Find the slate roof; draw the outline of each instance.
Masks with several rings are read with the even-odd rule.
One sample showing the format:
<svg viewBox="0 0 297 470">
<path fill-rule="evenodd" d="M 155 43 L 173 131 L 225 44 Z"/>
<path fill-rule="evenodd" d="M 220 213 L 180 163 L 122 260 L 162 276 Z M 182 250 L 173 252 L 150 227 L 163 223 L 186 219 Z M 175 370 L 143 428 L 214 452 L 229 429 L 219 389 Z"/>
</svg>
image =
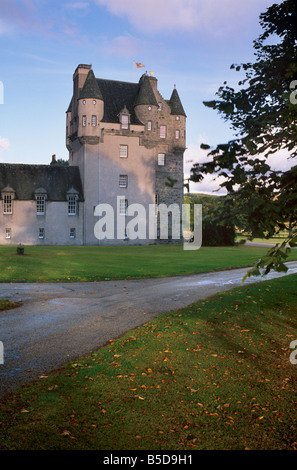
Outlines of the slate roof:
<svg viewBox="0 0 297 470">
<path fill-rule="evenodd" d="M 126 107 L 130 114 L 130 120 L 131 124 L 142 124 L 136 116 L 134 108 L 138 105 L 149 105 L 158 106 L 151 84 L 149 77 L 145 74 L 140 78 L 139 83 L 118 81 L 106 79 L 97 79 L 91 69 L 88 73 L 85 83 L 79 94 L 79 99 L 88 98 L 100 99 L 104 101 L 104 114 L 102 122 L 106 122 L 119 123 L 119 113 Z M 180 98 L 175 88 L 171 97 L 167 102 L 171 108 L 171 113 L 186 116 Z M 68 109 L 69 111 L 71 107 L 71 102 Z"/>
<path fill-rule="evenodd" d="M 0 194 L 5 188 L 10 187 L 15 191 L 15 198 L 21 200 L 35 200 L 34 194 L 41 188 L 45 190 L 47 194 L 47 199 L 51 201 L 67 201 L 67 191 L 74 190 L 78 192 L 79 200 L 83 200 L 83 193 L 80 175 L 78 167 L 74 166 L 44 165 L 14 164 L 0 163 Z"/>
<path fill-rule="evenodd" d="M 142 124 L 136 116 L 134 109 L 134 104 L 139 88 L 139 84 L 135 83 L 102 79 L 97 79 L 98 85 L 103 97 L 104 103 L 104 115 L 102 121 L 105 122 L 119 123 L 119 113 L 124 109 L 125 105 L 130 114 L 130 124 Z"/>
<path fill-rule="evenodd" d="M 158 106 L 158 104 L 153 91 L 150 81 L 149 77 L 145 75 L 143 75 L 140 80 L 139 83 L 138 92 L 136 98 L 134 102 L 134 106 L 141 105 L 153 105 Z"/>
<path fill-rule="evenodd" d="M 93 70 L 89 70 L 86 80 L 83 87 L 80 92 L 79 97 L 79 99 L 89 98 L 100 99 L 102 100 L 103 98 L 96 79 Z"/>
<path fill-rule="evenodd" d="M 184 109 L 181 102 L 180 98 L 176 89 L 174 87 L 171 97 L 169 101 L 167 101 L 171 109 L 171 114 L 176 115 L 181 115 L 186 116 Z"/>
</svg>

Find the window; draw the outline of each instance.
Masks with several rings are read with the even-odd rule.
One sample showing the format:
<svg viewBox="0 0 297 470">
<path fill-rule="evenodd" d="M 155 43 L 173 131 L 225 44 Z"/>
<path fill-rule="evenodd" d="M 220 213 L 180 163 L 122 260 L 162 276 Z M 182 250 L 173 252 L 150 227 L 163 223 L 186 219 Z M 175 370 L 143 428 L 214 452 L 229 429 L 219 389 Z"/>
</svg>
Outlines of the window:
<svg viewBox="0 0 297 470">
<path fill-rule="evenodd" d="M 175 132 L 175 138 L 178 139 L 180 138 L 180 130 L 177 129 Z"/>
<path fill-rule="evenodd" d="M 36 196 L 36 209 L 37 215 L 44 215 L 45 211 L 45 196 Z"/>
<path fill-rule="evenodd" d="M 152 121 L 148 121 L 147 126 L 147 131 L 152 131 Z"/>
<path fill-rule="evenodd" d="M 11 230 L 10 228 L 6 228 L 5 233 L 5 237 L 6 239 L 10 239 L 11 237 Z"/>
<path fill-rule="evenodd" d="M 128 146 L 126 145 L 120 145 L 120 157 L 123 158 L 127 158 L 128 156 Z"/>
<path fill-rule="evenodd" d="M 121 128 L 124 129 L 128 129 L 129 127 L 129 116 L 127 115 L 122 115 L 121 118 Z"/>
<path fill-rule="evenodd" d="M 85 127 L 86 125 L 86 115 L 83 115 L 82 118 L 82 126 Z"/>
<path fill-rule="evenodd" d="M 166 125 L 160 125 L 160 138 L 166 138 Z"/>
<path fill-rule="evenodd" d="M 119 178 L 119 187 L 122 188 L 127 188 L 128 186 L 128 175 L 120 175 Z"/>
<path fill-rule="evenodd" d="M 10 194 L 5 194 L 3 198 L 3 213 L 6 214 L 12 214 L 12 195 Z"/>
<path fill-rule="evenodd" d="M 96 115 L 92 115 L 91 124 L 94 128 L 95 127 L 97 126 L 97 117 Z"/>
<path fill-rule="evenodd" d="M 76 215 L 77 213 L 77 197 L 75 196 L 68 196 L 68 215 Z"/>
<path fill-rule="evenodd" d="M 165 164 L 165 154 L 158 154 L 158 166 L 164 166 Z"/>
<path fill-rule="evenodd" d="M 76 238 L 76 229 L 74 228 L 70 228 L 70 238 L 72 239 Z"/>
<path fill-rule="evenodd" d="M 158 111 L 161 111 L 162 109 L 162 104 L 160 101 L 158 104 Z"/>
<path fill-rule="evenodd" d="M 39 228 L 39 237 L 40 239 L 44 239 L 45 233 L 45 232 L 44 228 Z"/>
<path fill-rule="evenodd" d="M 127 199 L 121 198 L 119 202 L 119 211 L 120 215 L 127 215 L 128 201 Z"/>
</svg>

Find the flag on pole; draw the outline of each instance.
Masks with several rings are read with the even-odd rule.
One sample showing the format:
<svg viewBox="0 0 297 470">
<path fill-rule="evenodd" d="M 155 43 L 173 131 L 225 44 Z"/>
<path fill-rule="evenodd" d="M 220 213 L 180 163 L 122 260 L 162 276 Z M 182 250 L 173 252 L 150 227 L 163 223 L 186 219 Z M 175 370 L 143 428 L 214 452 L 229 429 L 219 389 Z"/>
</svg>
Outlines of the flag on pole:
<svg viewBox="0 0 297 470">
<path fill-rule="evenodd" d="M 145 65 L 141 64 L 143 63 L 137 62 L 136 63 L 136 67 L 138 68 L 145 67 Z"/>
</svg>

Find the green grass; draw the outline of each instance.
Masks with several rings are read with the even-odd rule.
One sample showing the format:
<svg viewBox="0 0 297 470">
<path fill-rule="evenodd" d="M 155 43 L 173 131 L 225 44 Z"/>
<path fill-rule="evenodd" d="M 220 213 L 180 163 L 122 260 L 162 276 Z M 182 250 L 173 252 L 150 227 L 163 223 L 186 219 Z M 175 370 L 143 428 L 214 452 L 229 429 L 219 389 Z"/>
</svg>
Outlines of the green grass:
<svg viewBox="0 0 297 470">
<path fill-rule="evenodd" d="M 9 299 L 0 299 L 0 311 L 9 309 L 14 308 L 18 305 L 18 303 L 10 301 Z"/>
<path fill-rule="evenodd" d="M 297 317 L 297 275 L 233 289 L 201 301 L 179 310 L 167 313 L 113 341 L 92 354 L 67 365 L 57 372 L 42 378 L 9 395 L 0 402 L 0 449 L 165 450 L 187 450 L 214 449 L 291 450 L 297 448 L 297 407 L 296 392 L 297 366 L 290 363 L 290 343 L 296 339 Z"/>
<path fill-rule="evenodd" d="M 176 246 L 142 246 L 120 247 L 113 246 L 83 247 L 26 246 L 24 256 L 16 255 L 16 246 L 0 246 L 0 282 L 55 282 L 94 281 L 117 279 L 131 279 L 186 275 L 205 272 L 249 266 L 253 264 L 263 255 L 267 252 L 267 248 L 247 246 L 225 247 L 203 247 L 199 250 L 191 251 L 184 250 L 182 245 Z M 293 250 L 290 256 L 290 260 L 297 260 L 297 250 Z"/>
</svg>

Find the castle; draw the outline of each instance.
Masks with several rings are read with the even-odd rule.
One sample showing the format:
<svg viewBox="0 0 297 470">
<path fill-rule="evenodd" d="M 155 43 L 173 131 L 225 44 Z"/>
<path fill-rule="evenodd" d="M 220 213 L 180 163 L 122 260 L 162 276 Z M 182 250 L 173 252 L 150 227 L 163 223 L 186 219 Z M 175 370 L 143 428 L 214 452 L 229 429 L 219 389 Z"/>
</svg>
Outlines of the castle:
<svg viewBox="0 0 297 470">
<path fill-rule="evenodd" d="M 156 78 L 145 74 L 135 83 L 96 78 L 90 65 L 80 64 L 73 74 L 73 95 L 66 113 L 66 145 L 69 152 L 69 166 L 58 165 L 54 156 L 50 165 L 0 164 L 0 244 L 18 244 L 74 245 L 123 244 L 152 244 L 148 231 L 144 237 L 135 240 L 129 233 L 129 214 L 126 209 L 136 204 L 148 209 L 152 204 L 178 205 L 181 209 L 183 202 L 183 159 L 186 137 L 186 115 L 175 86 L 169 100 L 165 100 L 158 90 Z M 121 235 L 113 239 L 106 237 L 99 240 L 94 230 L 99 215 L 98 206 L 112 208 L 117 216 L 114 221 L 114 232 Z M 119 223 L 124 230 L 119 231 Z M 149 211 L 142 217 L 148 217 Z"/>
</svg>

